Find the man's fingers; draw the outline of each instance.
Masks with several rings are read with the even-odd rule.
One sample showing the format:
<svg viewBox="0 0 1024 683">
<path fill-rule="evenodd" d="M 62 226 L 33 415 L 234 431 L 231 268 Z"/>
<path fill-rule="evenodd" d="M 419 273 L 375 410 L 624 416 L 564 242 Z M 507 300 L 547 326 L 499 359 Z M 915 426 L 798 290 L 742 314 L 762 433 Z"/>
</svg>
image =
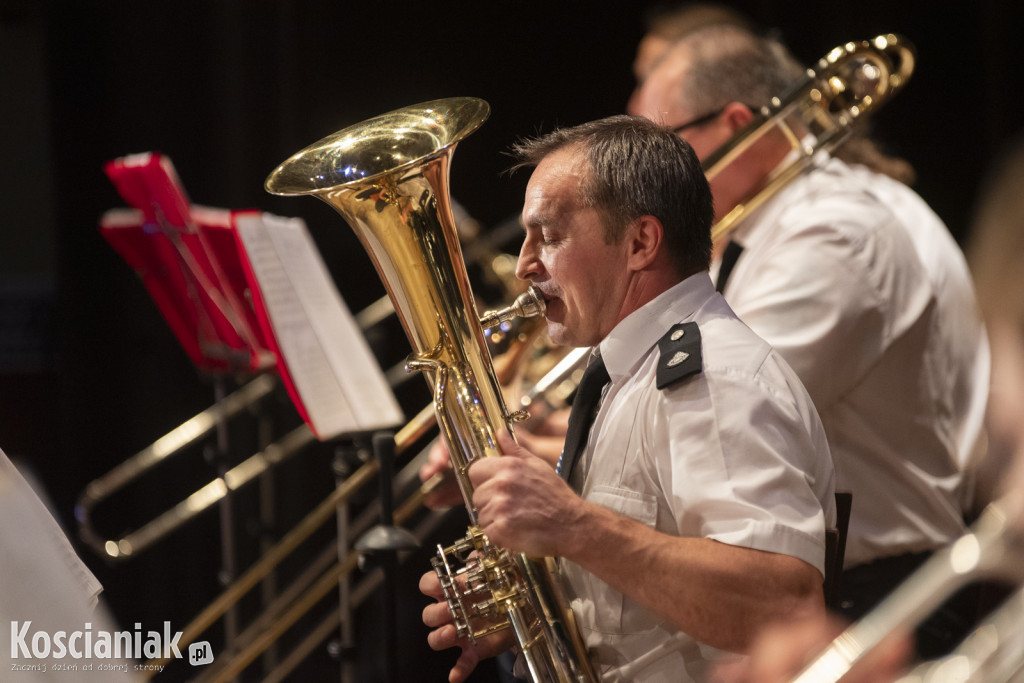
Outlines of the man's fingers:
<svg viewBox="0 0 1024 683">
<path fill-rule="evenodd" d="M 442 440 L 438 439 L 429 450 L 427 461 L 421 466 L 419 474 L 421 481 L 426 481 L 436 474 L 443 471 L 450 469 L 450 461 L 449 454 Z"/>
<path fill-rule="evenodd" d="M 480 657 L 476 650 L 464 641 L 459 640 L 456 636 L 456 630 L 453 625 L 448 624 L 430 632 L 427 638 L 429 646 L 436 651 L 442 651 L 457 646 L 462 648 L 461 654 L 449 674 L 449 683 L 461 683 L 466 680 L 478 664 Z"/>
<path fill-rule="evenodd" d="M 441 602 L 437 603 L 433 603 L 425 607 L 422 613 L 422 620 L 425 625 L 432 628 L 437 628 L 452 624 L 453 617 L 448 607 L 447 603 Z"/>
<path fill-rule="evenodd" d="M 474 487 L 478 487 L 490 479 L 502 467 L 503 463 L 498 462 L 499 458 L 480 458 L 471 465 L 468 471 L 469 478 Z"/>
<path fill-rule="evenodd" d="M 457 483 L 450 462 L 448 452 L 439 438 L 430 450 L 427 462 L 420 467 L 419 474 L 425 495 L 424 504 L 431 509 L 442 509 L 456 506 L 464 502 L 461 491 Z"/>
<path fill-rule="evenodd" d="M 461 491 L 454 482 L 449 482 L 435 489 L 424 497 L 424 504 L 430 509 L 445 509 L 458 506 L 464 503 Z"/>
<path fill-rule="evenodd" d="M 532 434 L 527 431 L 523 430 L 518 432 L 518 437 L 519 443 L 531 452 L 541 458 L 555 468 L 564 444 L 564 436 L 547 436 Z"/>
<path fill-rule="evenodd" d="M 419 471 L 419 475 L 421 482 L 425 482 L 437 475 L 442 474 L 447 470 L 450 469 L 447 462 L 439 463 L 428 461 L 422 465 Z"/>
<path fill-rule="evenodd" d="M 461 645 L 462 644 L 457 637 L 457 632 L 455 626 L 451 624 L 447 624 L 429 632 L 427 638 L 428 644 L 433 650 L 440 651 Z"/>
<path fill-rule="evenodd" d="M 498 443 L 503 453 L 507 455 L 514 454 L 522 454 L 525 450 L 521 445 L 517 443 L 513 437 L 508 432 L 501 430 L 497 435 Z"/>
<path fill-rule="evenodd" d="M 451 670 L 449 676 L 449 683 L 461 683 L 466 680 L 475 668 L 479 661 L 479 657 L 475 650 L 471 648 L 465 648 L 455 664 Z"/>
<path fill-rule="evenodd" d="M 426 595 L 440 601 L 444 597 L 439 578 L 436 573 L 432 572 L 426 572 L 421 576 L 418 587 L 420 591 Z"/>
</svg>

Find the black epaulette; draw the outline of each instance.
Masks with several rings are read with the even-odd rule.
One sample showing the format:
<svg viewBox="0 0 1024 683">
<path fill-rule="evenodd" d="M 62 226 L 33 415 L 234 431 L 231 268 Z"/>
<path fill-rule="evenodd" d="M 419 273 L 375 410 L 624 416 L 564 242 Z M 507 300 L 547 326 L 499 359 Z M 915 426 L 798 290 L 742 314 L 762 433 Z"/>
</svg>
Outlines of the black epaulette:
<svg viewBox="0 0 1024 683">
<path fill-rule="evenodd" d="M 701 336 L 697 323 L 688 322 L 675 325 L 658 342 L 660 354 L 656 378 L 656 385 L 659 390 L 663 389 L 684 378 L 702 372 Z"/>
</svg>

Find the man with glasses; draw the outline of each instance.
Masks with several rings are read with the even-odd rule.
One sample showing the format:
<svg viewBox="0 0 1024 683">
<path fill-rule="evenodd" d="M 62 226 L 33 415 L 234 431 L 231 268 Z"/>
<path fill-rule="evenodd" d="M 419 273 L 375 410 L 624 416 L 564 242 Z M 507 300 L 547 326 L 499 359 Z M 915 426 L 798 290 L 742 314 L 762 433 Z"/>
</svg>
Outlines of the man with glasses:
<svg viewBox="0 0 1024 683">
<path fill-rule="evenodd" d="M 763 204 L 716 246 L 712 276 L 739 317 L 783 354 L 806 386 L 825 425 L 837 473 L 837 488 L 854 492 L 842 582 L 843 610 L 851 619 L 861 616 L 921 563 L 932 551 L 960 536 L 965 529 L 964 508 L 970 492 L 964 477 L 978 446 L 988 387 L 988 345 L 963 255 L 940 220 L 908 186 L 867 167 L 820 154 L 811 169 Z M 629 110 L 675 130 L 704 160 L 752 120 L 755 110 L 802 78 L 803 70 L 781 44 L 734 26 L 717 26 L 690 34 L 672 47 L 631 100 Z M 717 219 L 757 192 L 771 173 L 784 164 L 792 147 L 776 130 L 752 145 L 711 181 Z M 970 598 L 962 596 L 960 602 L 940 614 L 920 634 L 919 651 L 930 657 L 956 643 L 976 609 Z"/>
</svg>

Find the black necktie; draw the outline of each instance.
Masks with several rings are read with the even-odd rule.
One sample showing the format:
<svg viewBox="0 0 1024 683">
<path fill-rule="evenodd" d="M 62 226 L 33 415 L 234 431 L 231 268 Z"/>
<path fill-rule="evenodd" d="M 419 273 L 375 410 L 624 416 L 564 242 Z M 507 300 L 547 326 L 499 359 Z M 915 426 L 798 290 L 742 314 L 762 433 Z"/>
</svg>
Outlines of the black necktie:
<svg viewBox="0 0 1024 683">
<path fill-rule="evenodd" d="M 602 358 L 598 357 L 586 368 L 575 396 L 569 418 L 566 438 L 561 457 L 558 462 L 557 471 L 567 481 L 577 458 L 584 448 L 594 419 L 603 388 L 610 379 Z"/>
<path fill-rule="evenodd" d="M 738 259 L 743 251 L 743 246 L 734 241 L 730 240 L 725 249 L 722 259 L 716 284 L 716 290 L 720 293 L 724 292 L 726 283 Z"/>
</svg>

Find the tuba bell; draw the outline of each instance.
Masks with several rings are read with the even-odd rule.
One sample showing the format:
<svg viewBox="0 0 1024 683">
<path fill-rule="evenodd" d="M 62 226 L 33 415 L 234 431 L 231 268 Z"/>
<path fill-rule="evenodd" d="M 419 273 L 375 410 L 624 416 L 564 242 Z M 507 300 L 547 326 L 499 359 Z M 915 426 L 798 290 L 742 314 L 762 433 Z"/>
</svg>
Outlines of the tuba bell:
<svg viewBox="0 0 1024 683">
<path fill-rule="evenodd" d="M 460 635 L 472 641 L 495 631 L 511 628 L 534 681 L 596 681 L 569 608 L 559 590 L 550 558 L 530 558 L 492 545 L 476 525 L 468 467 L 479 458 L 501 456 L 496 437 L 501 429 L 513 434 L 512 423 L 527 417 L 525 411 L 508 412 L 477 316 L 452 213 L 448 182 L 451 157 L 458 142 L 477 129 L 489 115 L 489 104 L 476 98 L 453 98 L 422 103 L 387 113 L 341 130 L 290 157 L 269 175 L 264 186 L 272 195 L 314 195 L 333 207 L 350 224 L 375 265 L 413 349 L 406 369 L 423 372 L 432 388 L 435 415 L 449 446 L 451 460 L 472 524 L 465 538 L 439 553 L 434 562 Z M 545 304 L 536 292 L 526 292 L 516 314 L 542 314 Z M 459 588 L 452 560 L 465 563 L 466 589 Z"/>
</svg>

